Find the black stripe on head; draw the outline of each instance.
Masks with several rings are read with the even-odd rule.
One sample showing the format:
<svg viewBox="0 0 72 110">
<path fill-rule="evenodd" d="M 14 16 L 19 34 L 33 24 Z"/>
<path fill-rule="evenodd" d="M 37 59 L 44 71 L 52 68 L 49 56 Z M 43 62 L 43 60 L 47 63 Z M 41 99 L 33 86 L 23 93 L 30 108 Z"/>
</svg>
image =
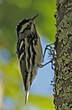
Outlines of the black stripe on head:
<svg viewBox="0 0 72 110">
<path fill-rule="evenodd" d="M 25 19 L 20 22 L 19 23 L 17 26 L 16 31 L 17 29 L 17 35 L 20 36 L 18 34 L 22 27 L 22 25 L 23 25 L 28 22 L 29 22 L 29 19 Z"/>
</svg>

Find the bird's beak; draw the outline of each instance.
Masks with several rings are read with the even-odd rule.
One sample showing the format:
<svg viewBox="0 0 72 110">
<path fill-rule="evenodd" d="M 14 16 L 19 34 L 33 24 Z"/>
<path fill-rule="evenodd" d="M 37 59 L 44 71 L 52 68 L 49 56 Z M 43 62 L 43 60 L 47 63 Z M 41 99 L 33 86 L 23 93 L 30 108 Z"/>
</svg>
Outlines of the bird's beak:
<svg viewBox="0 0 72 110">
<path fill-rule="evenodd" d="M 40 15 L 38 14 L 36 15 L 32 18 L 32 22 L 33 21 Z"/>
</svg>

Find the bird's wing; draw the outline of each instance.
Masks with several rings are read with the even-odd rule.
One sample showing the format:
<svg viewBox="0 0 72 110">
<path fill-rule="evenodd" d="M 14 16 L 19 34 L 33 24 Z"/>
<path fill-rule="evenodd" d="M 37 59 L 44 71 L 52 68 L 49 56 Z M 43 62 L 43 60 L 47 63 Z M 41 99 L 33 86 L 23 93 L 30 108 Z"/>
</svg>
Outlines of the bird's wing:
<svg viewBox="0 0 72 110">
<path fill-rule="evenodd" d="M 41 63 L 43 60 L 43 55 L 42 48 L 40 40 L 40 37 L 38 37 L 36 46 L 34 46 L 36 53 L 36 57 L 35 61 L 36 65 Z M 34 43 L 33 45 L 35 45 Z"/>
</svg>

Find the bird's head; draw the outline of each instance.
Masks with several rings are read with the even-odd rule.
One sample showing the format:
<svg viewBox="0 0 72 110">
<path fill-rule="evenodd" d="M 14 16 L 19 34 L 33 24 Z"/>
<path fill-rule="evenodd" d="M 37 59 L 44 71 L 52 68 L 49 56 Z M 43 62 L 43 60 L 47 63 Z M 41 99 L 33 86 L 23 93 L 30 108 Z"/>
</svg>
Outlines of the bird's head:
<svg viewBox="0 0 72 110">
<path fill-rule="evenodd" d="M 34 22 L 35 20 L 38 16 L 38 14 L 32 18 L 28 19 L 25 19 L 19 22 L 19 24 L 17 26 L 17 34 L 19 38 L 19 34 L 22 34 L 23 32 L 24 36 L 30 35 L 28 34 L 36 32 L 35 31 L 35 26 Z"/>
</svg>

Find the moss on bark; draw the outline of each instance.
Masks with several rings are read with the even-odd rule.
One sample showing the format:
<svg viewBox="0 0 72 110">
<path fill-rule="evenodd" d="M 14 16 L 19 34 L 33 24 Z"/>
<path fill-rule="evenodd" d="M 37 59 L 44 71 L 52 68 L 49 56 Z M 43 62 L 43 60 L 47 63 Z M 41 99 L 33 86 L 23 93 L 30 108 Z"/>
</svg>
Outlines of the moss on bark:
<svg viewBox="0 0 72 110">
<path fill-rule="evenodd" d="M 72 0 L 57 0 L 57 10 L 56 17 L 57 25 L 56 23 L 57 29 L 56 40 L 55 45 L 56 55 L 57 57 L 56 56 L 55 66 L 54 64 L 55 68 L 55 72 L 54 81 L 55 82 L 54 87 L 54 101 L 56 108 L 56 110 L 72 110 Z"/>
</svg>

